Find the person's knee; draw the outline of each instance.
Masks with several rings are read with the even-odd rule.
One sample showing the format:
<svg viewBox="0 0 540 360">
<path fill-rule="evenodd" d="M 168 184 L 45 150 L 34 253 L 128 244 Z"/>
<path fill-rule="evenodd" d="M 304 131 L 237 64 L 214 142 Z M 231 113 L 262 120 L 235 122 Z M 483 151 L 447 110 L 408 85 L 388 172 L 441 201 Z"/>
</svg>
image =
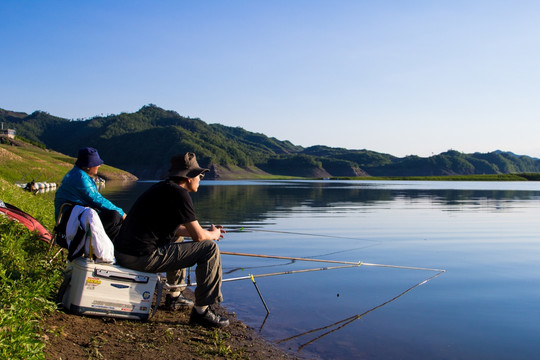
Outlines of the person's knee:
<svg viewBox="0 0 540 360">
<path fill-rule="evenodd" d="M 216 242 L 212 241 L 205 241 L 206 244 L 209 252 L 219 254 L 219 248 Z"/>
<path fill-rule="evenodd" d="M 213 241 L 204 241 L 200 243 L 204 243 L 205 250 L 208 259 L 209 259 L 221 256 L 220 255 L 220 253 L 218 245 Z"/>
</svg>

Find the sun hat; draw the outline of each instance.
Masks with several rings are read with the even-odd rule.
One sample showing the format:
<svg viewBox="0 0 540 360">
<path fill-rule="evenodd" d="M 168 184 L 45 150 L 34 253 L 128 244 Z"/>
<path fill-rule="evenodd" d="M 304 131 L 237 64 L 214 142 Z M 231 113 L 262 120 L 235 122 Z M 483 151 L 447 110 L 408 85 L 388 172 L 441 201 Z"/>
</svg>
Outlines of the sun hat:
<svg viewBox="0 0 540 360">
<path fill-rule="evenodd" d="M 171 166 L 169 170 L 169 177 L 181 177 L 192 178 L 197 176 L 202 173 L 208 172 L 210 170 L 205 168 L 200 167 L 197 162 L 195 154 L 191 152 L 187 152 L 186 154 L 182 155 L 176 155 L 171 158 Z"/>
<path fill-rule="evenodd" d="M 78 153 L 78 157 L 75 165 L 81 168 L 89 168 L 93 167 L 98 166 L 104 163 L 104 162 L 100 157 L 97 150 L 91 147 L 87 147 L 79 149 Z"/>
</svg>

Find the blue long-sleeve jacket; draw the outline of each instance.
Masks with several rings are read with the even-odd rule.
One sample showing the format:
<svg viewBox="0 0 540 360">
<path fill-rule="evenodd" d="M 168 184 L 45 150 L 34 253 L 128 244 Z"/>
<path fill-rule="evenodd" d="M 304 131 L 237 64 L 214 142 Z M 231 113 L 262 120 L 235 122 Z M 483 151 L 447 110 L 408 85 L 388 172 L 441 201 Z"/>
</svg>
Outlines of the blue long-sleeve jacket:
<svg viewBox="0 0 540 360">
<path fill-rule="evenodd" d="M 103 209 L 115 210 L 122 216 L 124 215 L 124 211 L 105 198 L 98 192 L 96 184 L 88 174 L 77 166 L 74 166 L 65 176 L 56 192 L 54 204 L 55 206 L 55 219 L 57 219 L 62 205 L 67 202 L 75 203 L 84 206 L 91 207 L 97 210 L 98 212 Z"/>
</svg>

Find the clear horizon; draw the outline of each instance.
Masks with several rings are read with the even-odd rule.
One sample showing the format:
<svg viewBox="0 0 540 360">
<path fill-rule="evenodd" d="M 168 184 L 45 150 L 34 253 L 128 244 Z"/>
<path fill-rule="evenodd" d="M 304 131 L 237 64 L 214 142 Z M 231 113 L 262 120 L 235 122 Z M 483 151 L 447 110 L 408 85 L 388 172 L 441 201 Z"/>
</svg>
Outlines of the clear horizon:
<svg viewBox="0 0 540 360">
<path fill-rule="evenodd" d="M 540 158 L 540 145 L 536 138 L 540 130 L 538 95 L 540 80 L 539 61 L 540 3 L 533 1 L 459 1 L 437 3 L 425 1 L 291 1 L 253 2 L 237 0 L 196 3 L 185 1 L 95 1 L 90 3 L 22 1 L 9 0 L 0 3 L 4 19 L 0 27 L 4 55 L 0 60 L 0 108 L 29 113 L 38 110 L 69 119 L 89 118 L 103 114 L 131 113 L 150 103 L 185 116 L 261 133 L 305 147 L 316 145 L 370 150 L 401 157 L 406 155 L 431 156 L 451 149 L 466 153 L 501 150 Z"/>
</svg>

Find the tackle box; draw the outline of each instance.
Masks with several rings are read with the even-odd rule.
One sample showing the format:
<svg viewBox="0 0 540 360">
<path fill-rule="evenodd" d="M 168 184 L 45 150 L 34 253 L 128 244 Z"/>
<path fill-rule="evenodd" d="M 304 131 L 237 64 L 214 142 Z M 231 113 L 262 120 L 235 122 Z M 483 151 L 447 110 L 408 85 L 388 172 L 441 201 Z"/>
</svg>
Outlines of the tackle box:
<svg viewBox="0 0 540 360">
<path fill-rule="evenodd" d="M 137 271 L 106 263 L 97 263 L 85 257 L 78 257 L 69 264 L 67 273 L 71 272 L 71 279 L 62 297 L 63 307 L 74 314 L 112 317 L 144 320 L 148 319 L 158 278 L 158 274 Z"/>
</svg>

